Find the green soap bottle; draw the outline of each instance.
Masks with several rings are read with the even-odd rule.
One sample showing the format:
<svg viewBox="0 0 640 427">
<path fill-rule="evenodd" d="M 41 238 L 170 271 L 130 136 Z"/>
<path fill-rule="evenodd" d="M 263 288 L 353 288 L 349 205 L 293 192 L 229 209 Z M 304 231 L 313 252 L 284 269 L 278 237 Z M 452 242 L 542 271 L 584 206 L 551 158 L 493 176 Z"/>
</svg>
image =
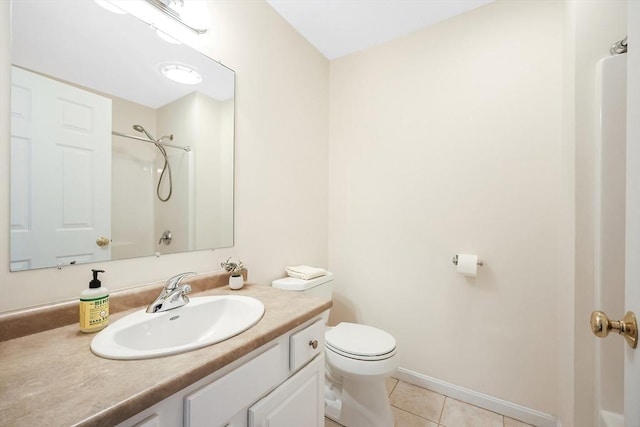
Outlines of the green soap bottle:
<svg viewBox="0 0 640 427">
<path fill-rule="evenodd" d="M 98 273 L 104 273 L 104 270 L 100 270 L 92 269 L 93 277 L 89 284 L 89 289 L 84 290 L 81 294 L 80 298 L 79 315 L 80 331 L 87 333 L 97 332 L 107 326 L 109 321 L 109 292 L 107 288 L 101 286 L 101 282 L 98 278 Z"/>
</svg>

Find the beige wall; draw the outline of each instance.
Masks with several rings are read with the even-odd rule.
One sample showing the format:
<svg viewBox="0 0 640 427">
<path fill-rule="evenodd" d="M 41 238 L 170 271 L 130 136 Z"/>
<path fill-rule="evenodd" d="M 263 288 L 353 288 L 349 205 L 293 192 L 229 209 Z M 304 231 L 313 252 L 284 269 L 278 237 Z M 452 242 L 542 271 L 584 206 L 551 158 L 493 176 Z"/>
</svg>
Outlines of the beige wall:
<svg viewBox="0 0 640 427">
<path fill-rule="evenodd" d="M 207 2 L 212 22 L 212 29 L 200 39 L 199 50 L 235 70 L 237 85 L 236 94 L 235 247 L 230 249 L 124 260 L 97 265 L 106 270 L 103 282 L 110 290 L 161 280 L 183 271 L 205 272 L 219 270 L 219 263 L 231 255 L 241 258 L 248 267 L 252 281 L 265 284 L 284 274 L 284 266 L 296 263 L 327 265 L 327 219 L 328 61 L 289 26 L 264 1 L 229 1 Z M 9 137 L 9 93 L 3 90 L 0 94 L 0 135 L 5 135 L 0 145 L 0 193 L 0 261 L 0 312 L 43 303 L 74 298 L 87 286 L 93 265 L 68 266 L 61 270 L 51 269 L 14 273 L 9 272 Z M 0 87 L 9 88 L 10 39 L 9 32 L 9 2 L 3 1 L 0 5 Z"/>
<path fill-rule="evenodd" d="M 562 238 L 561 230 L 572 226 L 565 197 L 566 161 L 562 137 L 562 61 L 563 7 L 561 2 L 499 1 L 459 17 L 367 51 L 331 61 L 329 266 L 336 275 L 337 310 L 332 320 L 353 319 L 389 330 L 398 340 L 401 367 L 551 414 L 558 414 L 558 338 L 556 331 L 559 291 L 571 269 L 571 239 Z M 477 253 L 484 263 L 476 279 L 457 275 L 450 258 L 457 253 Z"/>
<path fill-rule="evenodd" d="M 563 176 L 559 184 L 564 202 L 562 215 L 566 218 L 567 226 L 561 228 L 559 238 L 566 242 L 575 242 L 575 80 L 575 22 L 573 10 L 573 2 L 564 2 L 562 72 L 563 95 L 562 104 L 562 131 L 563 139 L 562 150 Z M 558 342 L 557 350 L 558 366 L 558 403 L 557 414 L 563 425 L 569 427 L 573 426 L 575 401 L 574 396 L 574 324 L 575 264 L 575 245 L 565 246 L 567 267 L 559 275 L 559 279 L 562 284 L 558 289 L 557 320 L 556 330 Z"/>
</svg>

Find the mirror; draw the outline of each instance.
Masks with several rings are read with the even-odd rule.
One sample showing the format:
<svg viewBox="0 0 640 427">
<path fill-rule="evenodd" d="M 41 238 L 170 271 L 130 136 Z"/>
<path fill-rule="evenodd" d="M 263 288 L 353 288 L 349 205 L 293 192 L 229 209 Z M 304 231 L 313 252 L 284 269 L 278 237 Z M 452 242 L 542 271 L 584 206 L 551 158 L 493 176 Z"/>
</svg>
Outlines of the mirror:
<svg viewBox="0 0 640 427">
<path fill-rule="evenodd" d="M 52 2 L 37 0 L 13 0 L 11 8 L 12 25 L 11 150 L 11 271 L 31 269 L 233 246 L 233 164 L 234 142 L 234 72 L 191 48 L 159 37 L 156 29 L 131 15 L 109 12 L 93 1 L 64 0 Z M 171 72 L 186 66 L 201 76 L 201 82 L 184 84 L 169 80 L 162 73 L 163 68 Z"/>
</svg>

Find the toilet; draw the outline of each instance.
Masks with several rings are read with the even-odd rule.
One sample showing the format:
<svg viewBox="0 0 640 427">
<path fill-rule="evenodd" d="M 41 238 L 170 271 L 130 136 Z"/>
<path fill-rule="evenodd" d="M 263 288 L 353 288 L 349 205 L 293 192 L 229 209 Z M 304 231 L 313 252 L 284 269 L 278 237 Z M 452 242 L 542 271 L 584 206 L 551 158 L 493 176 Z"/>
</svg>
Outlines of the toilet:
<svg viewBox="0 0 640 427">
<path fill-rule="evenodd" d="M 380 329 L 366 325 L 344 322 L 334 327 L 327 327 L 325 334 L 325 416 L 346 427 L 393 427 L 394 423 L 385 383 L 385 379 L 397 370 L 398 364 L 396 356 L 396 341 L 392 335 Z M 289 277 L 278 279 L 272 282 L 273 287 L 285 290 L 302 292 L 306 294 L 331 299 L 333 288 L 333 273 L 310 280 L 305 280 Z M 322 315 L 328 322 L 328 311 Z"/>
</svg>

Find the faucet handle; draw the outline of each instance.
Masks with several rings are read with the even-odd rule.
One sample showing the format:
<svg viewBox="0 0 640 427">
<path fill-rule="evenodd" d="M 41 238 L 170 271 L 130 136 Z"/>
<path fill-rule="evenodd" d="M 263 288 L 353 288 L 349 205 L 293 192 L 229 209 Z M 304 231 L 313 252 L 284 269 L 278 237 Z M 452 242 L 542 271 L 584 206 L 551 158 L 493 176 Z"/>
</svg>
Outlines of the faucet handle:
<svg viewBox="0 0 640 427">
<path fill-rule="evenodd" d="M 185 283 L 184 285 L 180 285 L 170 296 L 170 303 L 174 303 L 178 301 L 182 301 L 185 304 L 190 301 L 188 295 L 192 290 L 190 285 Z"/>
<path fill-rule="evenodd" d="M 172 291 L 176 289 L 179 285 L 185 276 L 194 275 L 197 273 L 193 272 L 185 272 L 187 273 L 182 273 L 172 277 L 168 279 L 164 287 L 166 291 Z"/>
</svg>

